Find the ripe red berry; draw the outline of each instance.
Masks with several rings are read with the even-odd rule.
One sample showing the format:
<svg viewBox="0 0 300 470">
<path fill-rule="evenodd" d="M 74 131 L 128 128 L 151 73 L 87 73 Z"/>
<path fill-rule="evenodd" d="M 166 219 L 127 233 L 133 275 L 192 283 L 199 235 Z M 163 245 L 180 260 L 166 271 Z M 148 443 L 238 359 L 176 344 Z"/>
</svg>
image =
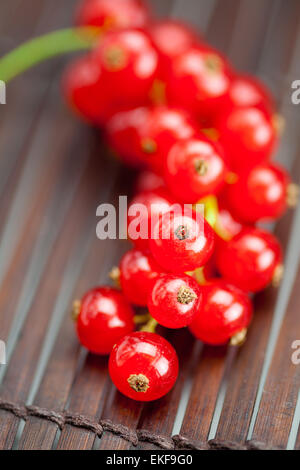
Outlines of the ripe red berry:
<svg viewBox="0 0 300 470">
<path fill-rule="evenodd" d="M 243 292 L 237 288 L 222 280 L 214 280 L 203 286 L 202 287 L 203 298 L 202 305 L 197 315 L 191 325 L 189 326 L 190 330 L 195 337 L 206 343 L 214 345 L 221 345 L 227 343 L 231 338 L 234 345 L 236 340 L 245 336 L 245 329 L 248 327 L 252 317 L 252 306 L 249 297 Z"/>
<path fill-rule="evenodd" d="M 144 2 L 137 0 L 84 0 L 78 10 L 76 22 L 79 26 L 92 26 L 101 28 L 102 32 L 119 28 L 136 27 L 144 27 L 147 23 L 149 18 L 149 14 Z"/>
<path fill-rule="evenodd" d="M 282 272 L 282 256 L 280 244 L 274 236 L 266 231 L 249 227 L 243 229 L 241 232 L 229 241 L 218 248 L 217 253 L 217 267 L 223 277 L 230 282 L 247 292 L 256 292 L 261 290 L 268 286 L 273 280 L 277 283 Z"/>
<path fill-rule="evenodd" d="M 101 67 L 105 84 L 106 93 L 113 97 L 114 102 L 124 105 L 133 106 L 142 104 L 148 102 L 148 96 L 157 72 L 158 64 L 158 55 L 148 35 L 141 30 L 133 29 L 126 29 L 124 30 L 119 30 L 108 33 L 99 43 L 94 52 L 95 59 L 98 61 Z"/>
<path fill-rule="evenodd" d="M 182 201 L 188 203 L 194 203 L 206 195 L 215 193 L 221 189 L 227 172 L 226 166 L 223 158 L 222 149 L 203 134 L 198 136 L 179 142 L 172 147 L 166 159 L 164 172 L 166 183 L 172 194 Z"/>
<path fill-rule="evenodd" d="M 63 89 L 65 97 L 72 108 L 83 117 L 88 120 L 97 123 L 104 123 L 110 117 L 114 110 L 113 106 L 106 95 L 103 86 L 101 69 L 96 61 L 90 56 L 86 56 L 74 62 L 69 66 L 65 73 L 63 81 Z"/>
<path fill-rule="evenodd" d="M 273 113 L 275 109 L 273 99 L 265 85 L 258 80 L 257 78 L 245 75 L 238 75 L 232 80 L 227 97 L 226 103 L 224 103 L 224 107 L 220 109 L 220 113 L 231 111 L 237 108 L 254 107 L 270 113 Z"/>
<path fill-rule="evenodd" d="M 224 58 L 215 50 L 203 44 L 189 47 L 186 51 L 174 58 L 167 81 L 166 94 L 168 102 L 173 105 L 182 107 L 203 118 L 211 119 L 218 111 L 222 105 L 229 89 L 232 73 L 228 64 Z"/>
<path fill-rule="evenodd" d="M 128 335 L 121 339 L 114 347 L 111 353 L 109 361 L 109 371 L 111 379 L 120 392 L 130 398 L 140 401 L 151 401 L 160 398 L 169 392 L 175 383 L 178 375 L 178 359 L 175 351 L 168 341 L 162 337 L 154 333 L 144 332 L 136 332 Z"/>
<path fill-rule="evenodd" d="M 221 114 L 216 123 L 216 126 L 220 136 L 219 141 L 223 147 L 226 157 L 229 161 L 232 169 L 238 171 L 253 167 L 268 160 L 275 148 L 278 140 L 278 136 L 276 127 L 274 123 L 274 118 L 261 110 L 254 107 L 246 107 L 244 108 L 236 108 L 227 113 Z"/>
<path fill-rule="evenodd" d="M 120 282 L 122 290 L 124 294 L 130 303 L 140 306 L 146 306 L 149 293 L 151 290 L 154 283 L 162 272 L 162 269 L 151 256 L 133 248 L 124 255 L 120 263 Z"/>
<path fill-rule="evenodd" d="M 151 315 L 159 324 L 168 328 L 181 328 L 189 325 L 197 314 L 201 306 L 202 300 L 201 288 L 192 277 L 185 275 L 178 275 L 166 274 L 159 277 L 155 282 L 149 295 L 148 304 L 149 311 Z"/>
<path fill-rule="evenodd" d="M 149 31 L 152 39 L 157 49 L 161 56 L 160 65 L 160 77 L 165 79 L 167 75 L 172 62 L 174 58 L 183 53 L 199 40 L 196 33 L 187 25 L 179 21 L 173 20 L 165 20 L 161 21 L 157 21 L 150 26 Z"/>
<path fill-rule="evenodd" d="M 178 273 L 192 271 L 197 268 L 205 265 L 213 253 L 214 247 L 214 232 L 210 226 L 200 214 L 187 208 L 183 211 L 179 210 L 172 210 L 164 214 L 161 219 L 156 225 L 154 229 L 154 235 L 150 241 L 150 248 L 154 257 L 161 266 L 167 271 Z"/>
<path fill-rule="evenodd" d="M 134 243 L 135 247 L 143 251 L 149 250 L 149 240 L 153 233 L 155 224 L 162 214 L 170 210 L 175 201 L 169 194 L 165 188 L 160 188 L 154 191 L 140 193 L 133 199 L 128 209 L 128 235 L 131 241 Z"/>
<path fill-rule="evenodd" d="M 291 185 L 290 177 L 287 171 L 278 165 L 270 163 L 266 163 L 255 167 L 248 172 L 241 173 L 236 183 L 228 186 L 227 195 L 230 206 L 239 219 L 247 223 L 254 223 L 261 220 L 273 220 L 279 218 L 285 211 L 289 204 L 295 202 L 292 200 L 294 185 Z"/>
<path fill-rule="evenodd" d="M 134 323 L 133 319 L 134 313 L 130 305 L 121 292 L 110 287 L 97 287 L 87 292 L 79 304 L 76 319 L 76 327 L 78 336 L 80 343 L 90 351 L 96 354 L 105 355 L 109 354 L 116 342 L 125 335 L 134 330 Z"/>
<path fill-rule="evenodd" d="M 115 114 L 108 123 L 107 130 L 109 140 L 113 148 L 122 156 L 126 158 L 134 158 L 137 162 L 141 162 L 161 174 L 165 158 L 173 144 L 179 140 L 188 138 L 196 134 L 198 128 L 186 112 L 181 110 L 164 106 L 155 106 L 151 107 L 138 108 Z"/>
</svg>

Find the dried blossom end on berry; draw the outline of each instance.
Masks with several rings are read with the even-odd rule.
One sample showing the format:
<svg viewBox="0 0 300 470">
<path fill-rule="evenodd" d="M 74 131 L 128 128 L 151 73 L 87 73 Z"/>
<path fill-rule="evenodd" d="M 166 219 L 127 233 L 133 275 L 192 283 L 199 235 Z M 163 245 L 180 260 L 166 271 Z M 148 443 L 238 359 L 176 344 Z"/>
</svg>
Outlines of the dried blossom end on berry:
<svg viewBox="0 0 300 470">
<path fill-rule="evenodd" d="M 231 337 L 230 344 L 232 346 L 242 346 L 244 343 L 246 339 L 247 332 L 247 328 L 244 328 L 233 336 Z"/>
<path fill-rule="evenodd" d="M 114 282 L 117 287 L 120 287 L 120 269 L 116 266 L 112 268 L 109 274 L 110 279 Z"/>
<path fill-rule="evenodd" d="M 274 129 L 275 129 L 276 133 L 280 136 L 284 133 L 285 127 L 285 120 L 283 116 L 281 114 L 275 113 L 272 117 L 271 121 Z"/>
<path fill-rule="evenodd" d="M 181 286 L 178 292 L 177 297 L 178 302 L 182 304 L 188 304 L 197 298 L 197 296 L 191 289 L 186 286 Z"/>
<path fill-rule="evenodd" d="M 80 313 L 81 307 L 81 301 L 77 299 L 73 301 L 72 307 L 71 316 L 74 322 L 76 322 Z"/>
<path fill-rule="evenodd" d="M 148 154 L 151 154 L 156 152 L 157 150 L 157 145 L 155 141 L 153 139 L 149 138 L 146 138 L 142 140 L 141 147 L 144 152 Z"/>
<path fill-rule="evenodd" d="M 175 231 L 175 236 L 176 236 L 178 240 L 184 240 L 189 238 L 189 232 L 188 227 L 184 225 L 181 225 L 177 227 Z"/>
<path fill-rule="evenodd" d="M 298 205 L 300 192 L 300 186 L 294 183 L 290 183 L 287 188 L 287 198 L 286 200 L 288 207 L 293 208 L 294 208 Z"/>
<path fill-rule="evenodd" d="M 116 71 L 120 70 L 124 68 L 126 64 L 126 57 L 124 52 L 123 49 L 117 46 L 113 46 L 108 49 L 107 50 L 105 54 L 105 63 L 109 70 Z"/>
<path fill-rule="evenodd" d="M 205 65 L 207 69 L 208 70 L 213 73 L 216 73 L 220 71 L 222 66 L 222 63 L 218 55 L 214 54 L 207 54 L 205 58 Z"/>
<path fill-rule="evenodd" d="M 195 161 L 194 166 L 195 170 L 199 176 L 205 176 L 208 170 L 208 165 L 206 161 L 200 159 Z"/>
<path fill-rule="evenodd" d="M 275 268 L 272 280 L 272 286 L 276 288 L 278 288 L 280 285 L 284 275 L 284 268 L 283 264 L 280 264 Z"/>
<path fill-rule="evenodd" d="M 149 380 L 145 375 L 141 374 L 131 374 L 127 380 L 130 386 L 134 391 L 139 392 L 143 392 L 143 393 L 147 392 L 147 391 L 149 387 Z"/>
</svg>

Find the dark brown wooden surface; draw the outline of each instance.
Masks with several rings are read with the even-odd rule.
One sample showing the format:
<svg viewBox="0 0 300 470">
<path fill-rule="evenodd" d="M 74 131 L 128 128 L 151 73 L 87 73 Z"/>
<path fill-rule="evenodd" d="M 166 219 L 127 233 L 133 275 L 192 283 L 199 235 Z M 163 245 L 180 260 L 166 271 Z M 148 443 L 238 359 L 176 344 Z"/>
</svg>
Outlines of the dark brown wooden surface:
<svg viewBox="0 0 300 470">
<path fill-rule="evenodd" d="M 160 401 L 144 405 L 127 399 L 114 390 L 107 373 L 107 360 L 88 355 L 78 344 L 69 315 L 71 302 L 94 284 L 108 282 L 107 274 L 128 246 L 127 242 L 99 241 L 96 237 L 96 207 L 103 202 L 117 203 L 118 194 L 129 194 L 134 175 L 109 157 L 97 131 L 78 121 L 64 105 L 60 92 L 60 75 L 69 58 L 60 58 L 38 67 L 12 82 L 8 88 L 7 105 L 0 108 L 0 339 L 7 342 L 8 364 L 0 368 L 0 449 L 82 449 L 235 448 L 257 447 L 278 448 L 295 445 L 300 449 L 300 438 L 297 432 L 300 416 L 295 415 L 300 381 L 300 367 L 291 363 L 291 343 L 300 337 L 298 274 L 287 306 L 282 300 L 290 288 L 286 284 L 280 292 L 270 289 L 255 298 L 256 316 L 243 349 L 203 347 L 185 331 L 166 333 L 178 352 L 181 364 L 180 377 L 173 391 Z M 170 12 L 192 21 L 213 44 L 229 56 L 235 65 L 245 71 L 257 73 L 270 85 L 288 125 L 277 158 L 293 171 L 293 179 L 300 181 L 299 107 L 290 104 L 290 82 L 300 78 L 300 4 L 298 0 L 170 0 L 153 2 L 159 14 L 165 16 Z M 11 0 L 0 5 L 0 55 L 28 38 L 70 24 L 77 1 L 25 0 Z M 290 211 L 277 225 L 275 230 L 287 251 L 292 233 L 294 241 L 300 231 Z M 22 408 L 20 413 L 7 411 L 1 401 L 36 407 L 57 413 L 53 419 L 37 416 L 36 408 Z M 294 242 L 295 251 L 287 268 L 287 277 L 297 259 L 300 247 Z M 265 370 L 276 328 L 278 333 L 271 356 L 270 367 Z M 97 431 L 97 423 L 101 423 L 103 434 Z M 82 421 L 91 423 L 82 428 Z"/>
</svg>

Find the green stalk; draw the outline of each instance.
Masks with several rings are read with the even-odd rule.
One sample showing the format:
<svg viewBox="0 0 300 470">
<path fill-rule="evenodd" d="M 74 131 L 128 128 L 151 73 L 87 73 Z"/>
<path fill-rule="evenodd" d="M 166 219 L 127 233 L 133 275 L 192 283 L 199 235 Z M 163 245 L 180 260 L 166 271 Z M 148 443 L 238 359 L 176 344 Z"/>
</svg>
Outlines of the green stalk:
<svg viewBox="0 0 300 470">
<path fill-rule="evenodd" d="M 50 58 L 70 52 L 74 51 L 91 49 L 99 36 L 99 28 L 83 27 L 85 28 L 72 28 L 55 31 L 31 40 L 21 45 L 0 59 L 0 79 L 6 83 L 30 68 Z"/>
</svg>

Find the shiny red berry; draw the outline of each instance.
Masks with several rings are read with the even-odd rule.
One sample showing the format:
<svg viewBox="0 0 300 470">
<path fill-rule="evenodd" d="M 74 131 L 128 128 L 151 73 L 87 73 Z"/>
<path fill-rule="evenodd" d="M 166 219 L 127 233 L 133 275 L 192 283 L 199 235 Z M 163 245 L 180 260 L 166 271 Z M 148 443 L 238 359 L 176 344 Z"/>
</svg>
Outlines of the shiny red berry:
<svg viewBox="0 0 300 470">
<path fill-rule="evenodd" d="M 192 277 L 184 275 L 178 275 L 166 274 L 159 277 L 155 282 L 149 295 L 148 304 L 149 311 L 152 317 L 161 325 L 168 328 L 181 328 L 189 325 L 197 314 L 201 306 L 202 298 L 201 288 Z"/>
<path fill-rule="evenodd" d="M 121 339 L 114 347 L 111 353 L 109 361 L 109 371 L 111 379 L 119 391 L 128 397 L 140 401 L 151 401 L 160 398 L 169 392 L 175 383 L 178 375 L 178 359 L 175 351 L 169 342 L 162 337 L 154 333 L 144 332 L 136 332 L 128 335 Z"/>
<path fill-rule="evenodd" d="M 206 343 L 214 345 L 221 345 L 226 343 L 233 338 L 238 339 L 238 335 L 244 337 L 246 328 L 248 327 L 252 317 L 252 306 L 248 295 L 237 288 L 222 280 L 214 280 L 203 286 L 202 287 L 203 298 L 202 305 L 197 315 L 191 325 L 189 326 L 190 330 L 195 337 Z"/>
<path fill-rule="evenodd" d="M 289 173 L 277 164 L 267 163 L 255 167 L 248 172 L 240 173 L 236 183 L 228 186 L 227 195 L 229 204 L 232 209 L 239 219 L 246 223 L 254 223 L 261 220 L 267 221 L 279 218 L 285 211 L 289 203 L 292 203 L 294 185 L 291 185 Z"/>
<path fill-rule="evenodd" d="M 105 84 L 106 93 L 113 97 L 114 102 L 124 105 L 133 106 L 142 104 L 148 101 L 148 96 L 157 72 L 158 64 L 158 55 L 148 35 L 141 30 L 133 29 L 126 29 L 111 32 L 106 35 L 99 43 L 94 52 L 94 56 L 101 67 Z"/>
<path fill-rule="evenodd" d="M 146 307 L 149 293 L 151 290 L 154 283 L 162 272 L 162 268 L 158 265 L 151 255 L 147 254 L 135 249 L 132 249 L 125 254 L 121 260 L 120 265 L 120 282 L 122 290 L 129 302 L 135 305 Z"/>
<path fill-rule="evenodd" d="M 76 321 L 76 327 L 78 336 L 80 343 L 90 351 L 96 354 L 105 355 L 109 354 L 116 342 L 125 335 L 134 330 L 134 323 L 133 319 L 134 313 L 130 305 L 121 292 L 110 287 L 97 287 L 87 292 L 79 304 Z"/>
<path fill-rule="evenodd" d="M 272 115 L 267 114 L 261 110 L 254 107 L 246 107 L 244 108 L 236 108 L 229 112 L 221 115 L 217 121 L 216 126 L 220 136 L 219 141 L 223 147 L 226 157 L 229 161 L 232 169 L 236 171 L 242 171 L 253 167 L 268 160 L 275 149 L 278 139 L 278 133 Z"/>
<path fill-rule="evenodd" d="M 222 105 L 229 89 L 232 73 L 225 59 L 215 50 L 204 44 L 193 46 L 177 56 L 172 62 L 166 88 L 167 99 L 170 104 L 183 107 L 193 113 L 203 118 L 211 119 L 218 111 Z"/>
<path fill-rule="evenodd" d="M 197 126 L 186 112 L 181 110 L 164 106 L 155 106 L 151 107 L 138 108 L 115 114 L 109 122 L 107 128 L 108 137 L 111 145 L 120 155 L 128 159 L 132 158 L 159 173 L 163 172 L 162 171 L 165 158 L 173 144 L 179 140 L 188 138 L 196 134 L 198 130 Z"/>
<path fill-rule="evenodd" d="M 76 22 L 79 26 L 92 26 L 101 28 L 102 31 L 107 31 L 119 28 L 136 27 L 144 27 L 147 23 L 149 18 L 149 14 L 144 2 L 137 0 L 84 0 L 78 10 Z"/>
<path fill-rule="evenodd" d="M 166 184 L 174 196 L 183 202 L 190 203 L 194 203 L 206 195 L 215 193 L 221 189 L 227 173 L 227 169 L 223 158 L 222 149 L 203 134 L 199 135 L 178 143 L 172 147 L 166 159 L 164 172 Z"/>
<path fill-rule="evenodd" d="M 69 66 L 65 73 L 63 81 L 63 88 L 64 94 L 71 108 L 76 112 L 86 119 L 95 123 L 104 123 L 112 114 L 115 109 L 107 96 L 103 87 L 102 74 L 99 64 L 90 56 L 86 56 L 74 62 Z"/>
<path fill-rule="evenodd" d="M 183 53 L 194 44 L 196 44 L 199 39 L 196 33 L 187 25 L 182 22 L 174 20 L 165 20 L 161 21 L 157 21 L 150 26 L 149 31 L 152 39 L 157 49 L 161 56 L 160 61 L 160 78 L 166 78 L 169 69 L 174 58 Z"/>
<path fill-rule="evenodd" d="M 150 248 L 154 257 L 161 266 L 167 271 L 178 273 L 192 271 L 197 268 L 205 265 L 213 253 L 214 247 L 214 232 L 210 226 L 200 214 L 185 207 L 185 211 L 177 210 L 172 210 L 164 214 L 161 219 L 156 225 L 154 229 L 154 235 L 150 241 Z"/>
<path fill-rule="evenodd" d="M 269 91 L 264 84 L 260 82 L 257 78 L 245 75 L 238 75 L 231 82 L 228 93 L 226 103 L 224 103 L 224 107 L 218 111 L 221 113 L 231 111 L 237 108 L 254 107 L 270 113 L 273 113 L 275 109 L 275 105 L 272 97 Z"/>
<path fill-rule="evenodd" d="M 245 229 L 229 241 L 218 248 L 217 253 L 217 266 L 219 271 L 224 278 L 238 287 L 248 292 L 256 292 L 261 290 L 268 286 L 272 281 L 279 282 L 278 276 L 282 273 L 282 254 L 280 245 L 277 239 L 270 233 L 266 231 L 250 227 Z"/>
<path fill-rule="evenodd" d="M 149 240 L 152 236 L 155 224 L 164 213 L 170 210 L 175 203 L 175 201 L 165 188 L 159 188 L 159 189 L 147 192 L 147 191 L 141 193 L 135 196 L 128 209 L 128 235 L 131 241 L 134 243 L 135 247 L 143 251 L 149 250 Z"/>
</svg>

